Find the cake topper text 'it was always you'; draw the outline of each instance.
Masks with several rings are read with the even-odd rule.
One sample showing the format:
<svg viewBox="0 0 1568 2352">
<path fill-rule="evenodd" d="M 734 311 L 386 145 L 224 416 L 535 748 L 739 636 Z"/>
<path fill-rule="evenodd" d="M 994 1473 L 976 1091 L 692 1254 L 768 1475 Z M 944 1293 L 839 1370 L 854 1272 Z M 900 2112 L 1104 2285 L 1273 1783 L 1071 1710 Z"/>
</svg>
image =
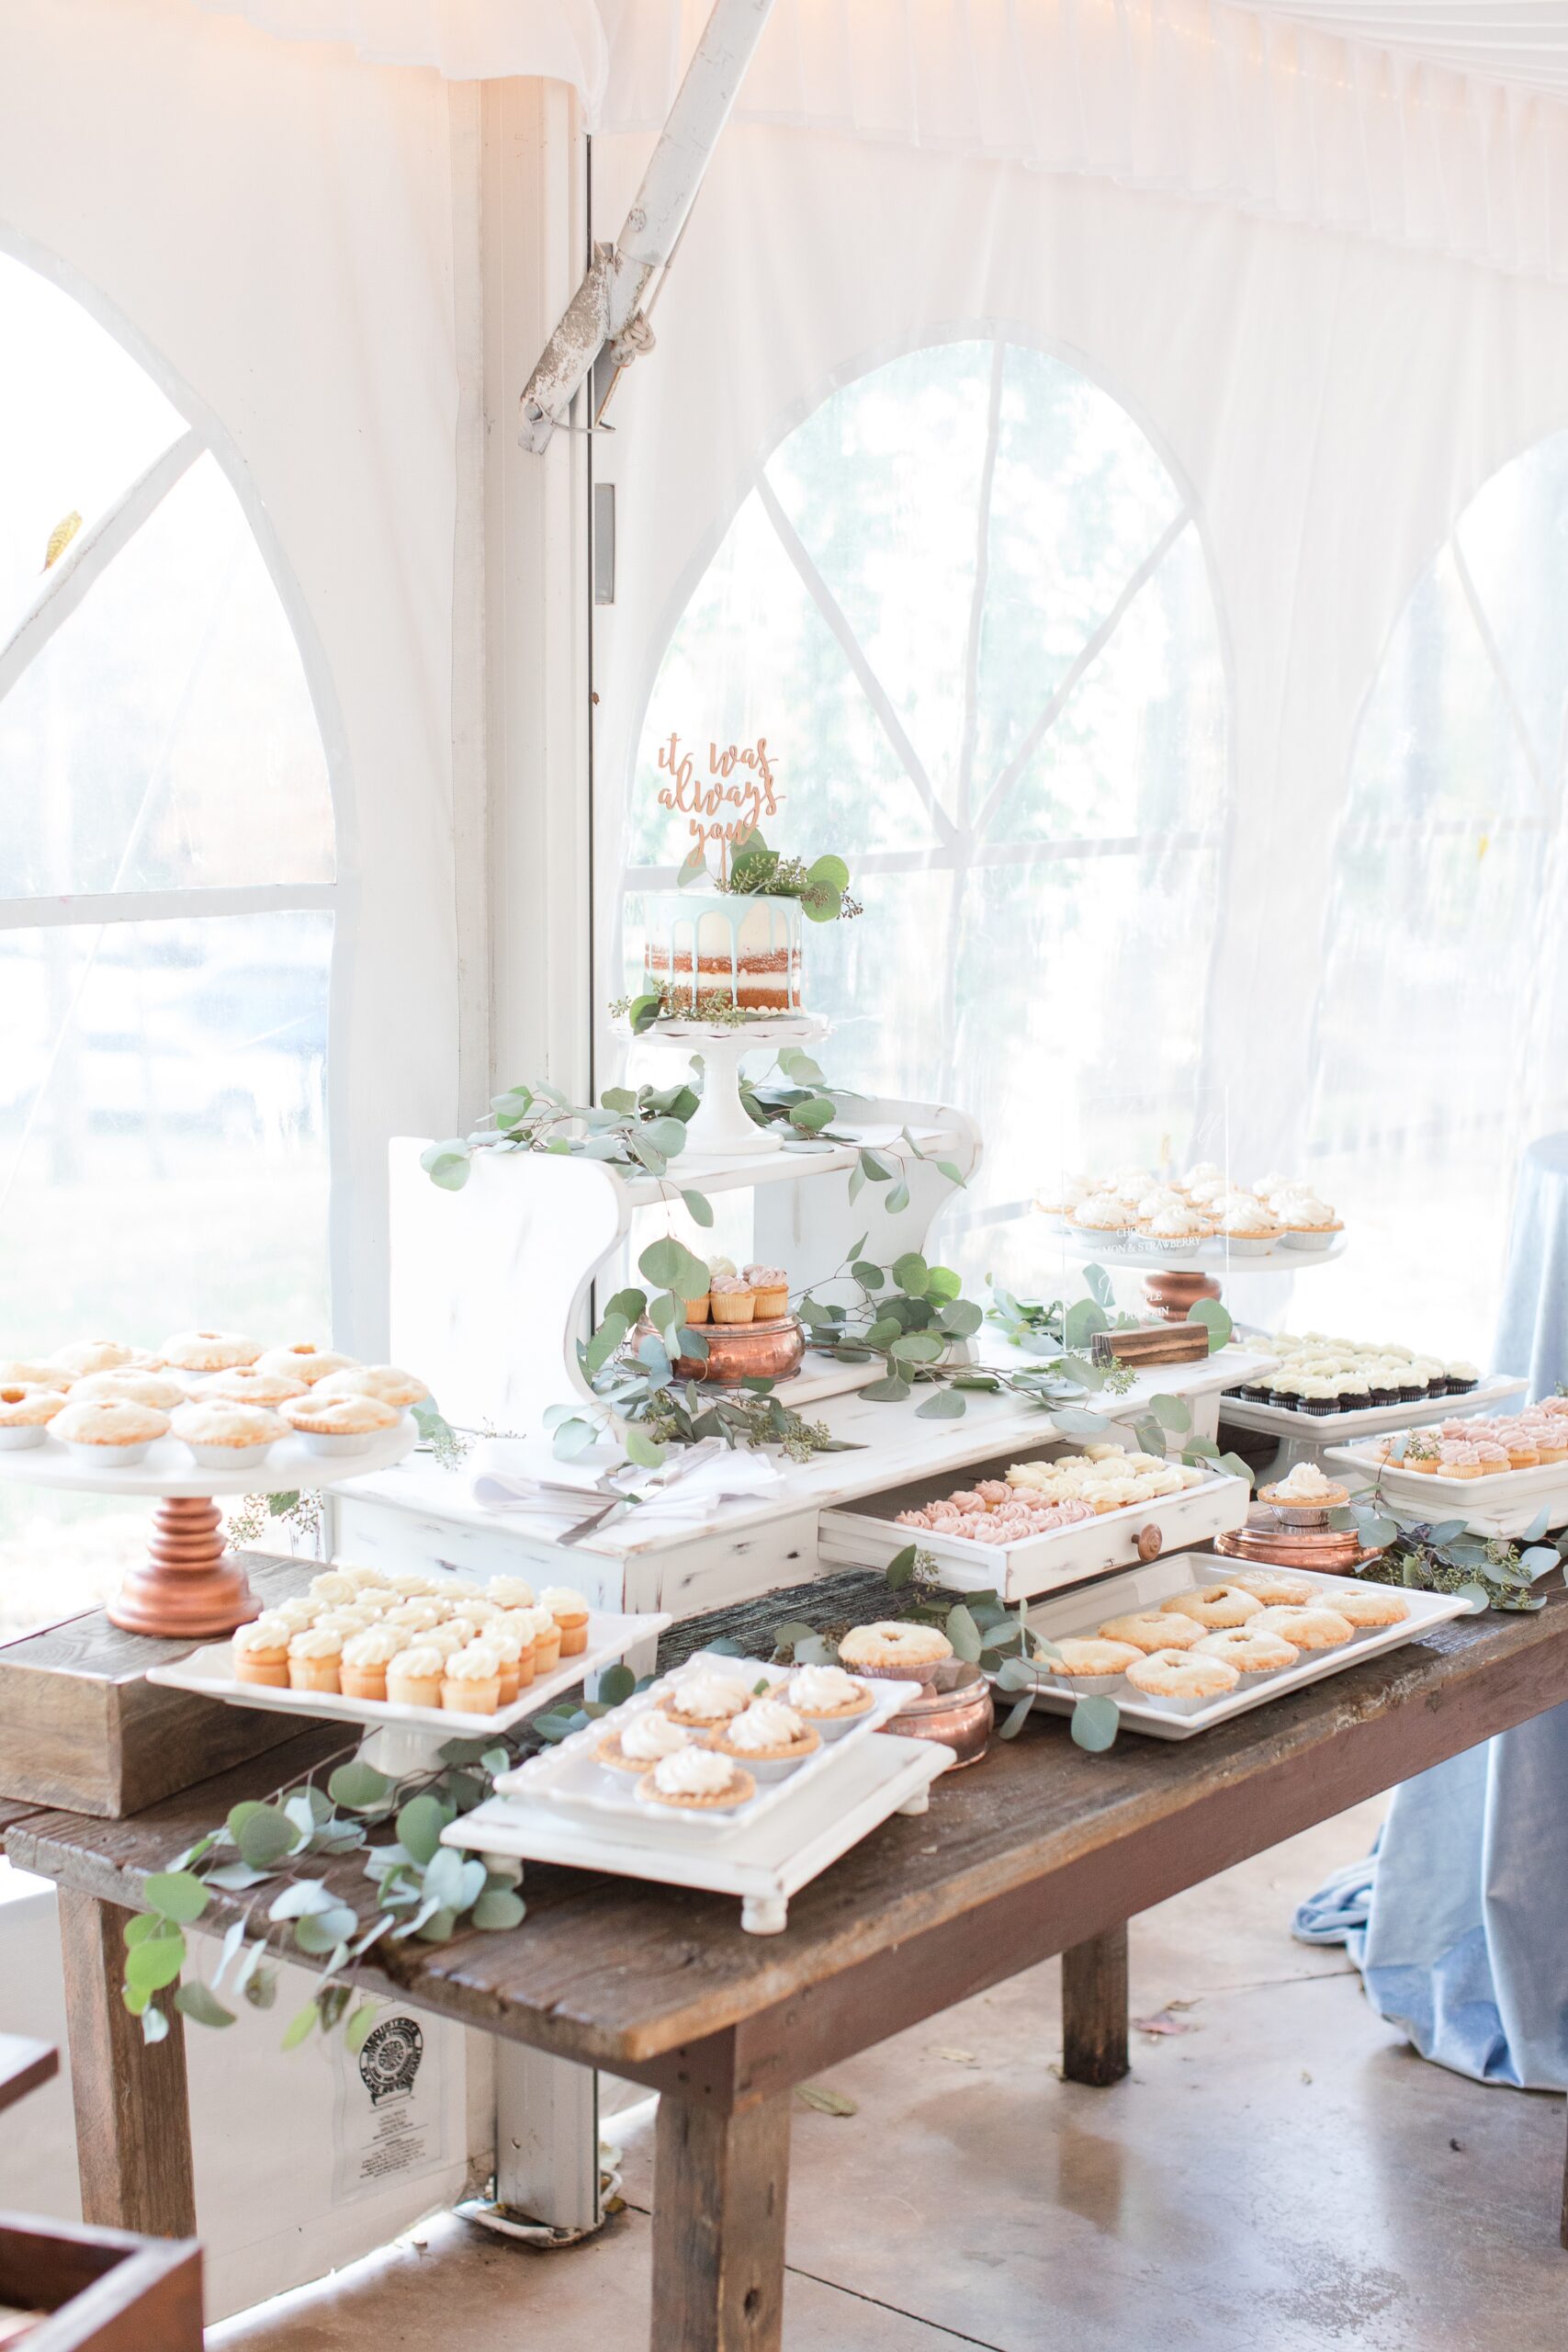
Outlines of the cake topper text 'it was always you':
<svg viewBox="0 0 1568 2352">
<path fill-rule="evenodd" d="M 773 768 L 763 736 L 752 745 L 708 745 L 708 776 L 700 775 L 692 754 L 682 751 L 679 735 L 673 732 L 658 749 L 657 768 L 671 779 L 659 789 L 660 806 L 687 817 L 691 837 L 699 844 L 740 841 L 761 829 L 761 820 L 775 815 L 784 796 L 775 790 Z"/>
</svg>

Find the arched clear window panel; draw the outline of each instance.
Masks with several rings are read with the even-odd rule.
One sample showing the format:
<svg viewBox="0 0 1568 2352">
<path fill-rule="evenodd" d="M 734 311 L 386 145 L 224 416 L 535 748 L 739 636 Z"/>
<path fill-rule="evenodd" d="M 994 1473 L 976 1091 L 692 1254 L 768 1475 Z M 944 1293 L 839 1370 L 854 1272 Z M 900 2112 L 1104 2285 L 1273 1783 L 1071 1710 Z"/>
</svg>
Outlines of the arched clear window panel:
<svg viewBox="0 0 1568 2352">
<path fill-rule="evenodd" d="M 1147 437 L 1111 397 L 1056 357 L 1017 345 L 979 339 L 938 345 L 879 367 L 833 393 L 773 452 L 690 601 L 657 674 L 632 780 L 623 943 L 628 977 L 638 967 L 643 890 L 669 886 L 686 847 L 683 820 L 659 809 L 656 750 L 672 730 L 701 742 L 769 736 L 785 803 L 774 829 L 784 847 L 850 857 L 864 916 L 809 933 L 809 1001 L 835 1025 L 824 1055 L 835 1077 L 869 1091 L 957 1102 L 978 1116 L 987 1143 L 981 1176 L 949 1215 L 944 1247 L 967 1273 L 1039 1279 L 1038 1232 L 1025 1224 L 1035 1188 L 1068 1163 L 1180 1152 L 1201 1125 L 1201 1054 L 1212 929 L 1228 807 L 1227 695 L 1219 629 L 1196 523 Z"/>
<path fill-rule="evenodd" d="M 1515 459 L 1481 490 L 1413 592 L 1382 660 L 1357 731 L 1327 925 L 1314 1036 L 1310 1142 L 1314 1175 L 1330 1199 L 1351 1202 L 1369 1247 L 1357 1252 L 1357 1283 L 1387 1328 L 1413 1326 L 1440 1267 L 1446 1344 L 1479 1358 L 1489 1354 L 1517 1154 L 1531 1136 L 1568 1120 L 1568 1065 L 1555 1046 L 1566 997 L 1555 909 L 1563 886 L 1562 807 L 1568 708 L 1568 655 L 1555 623 L 1568 595 L 1568 433 Z M 1329 1269 L 1321 1303 L 1327 1313 L 1337 1270 Z"/>
<path fill-rule="evenodd" d="M 0 1355 L 41 1353 L 91 1332 L 148 1347 L 198 1318 L 276 1340 L 329 1331 L 326 1082 L 335 863 L 327 764 L 298 647 L 261 549 L 218 459 L 114 338 L 55 287 L 11 260 L 0 261 L 0 1227 L 10 1238 L 0 1273 Z M 12 1485 L 0 1498 L 0 1628 L 86 1602 L 145 1540 L 144 1517 Z M 74 514 L 83 523 L 50 563 L 57 526 Z"/>
</svg>

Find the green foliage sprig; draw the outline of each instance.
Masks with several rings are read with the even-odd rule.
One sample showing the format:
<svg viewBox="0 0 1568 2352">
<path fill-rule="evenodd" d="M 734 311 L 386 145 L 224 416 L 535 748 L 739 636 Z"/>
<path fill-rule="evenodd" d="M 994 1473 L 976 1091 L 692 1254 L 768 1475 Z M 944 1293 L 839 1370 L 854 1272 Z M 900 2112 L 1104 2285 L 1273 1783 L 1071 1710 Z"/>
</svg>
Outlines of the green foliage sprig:
<svg viewBox="0 0 1568 2352">
<path fill-rule="evenodd" d="M 1533 1611 L 1545 1606 L 1545 1595 L 1533 1588 L 1568 1556 L 1568 1528 L 1548 1537 L 1549 1510 L 1542 1510 L 1517 1542 L 1472 1532 L 1463 1516 L 1435 1521 L 1390 1503 L 1379 1477 L 1328 1517 L 1329 1525 L 1342 1532 L 1356 1531 L 1364 1548 L 1377 1548 L 1380 1556 L 1354 1571 L 1364 1579 L 1462 1596 L 1476 1615 L 1488 1608 L 1512 1611 Z M 1402 1460 L 1405 1443 L 1397 1440 L 1391 1461 Z"/>
<path fill-rule="evenodd" d="M 339 1764 L 321 1788 L 312 1773 L 260 1801 L 233 1806 L 222 1826 L 204 1835 L 143 1885 L 144 1909 L 128 1922 L 122 2000 L 150 2043 L 166 2037 L 170 2020 L 160 1996 L 172 1989 L 173 2007 L 194 2022 L 219 2029 L 234 2023 L 238 1998 L 261 2010 L 275 2006 L 278 1973 L 264 1930 L 248 1940 L 254 1906 L 230 1925 L 207 1980 L 186 1976 L 190 1954 L 185 1931 L 203 1917 L 213 1891 L 234 1894 L 283 1881 L 265 1912 L 267 1923 L 286 1926 L 299 1953 L 325 1962 L 321 1982 L 285 2030 L 282 2048 L 296 2048 L 318 2027 L 328 2034 L 344 2019 L 350 2050 L 360 2048 L 375 2022 L 377 2004 L 367 1999 L 348 2015 L 355 1995 L 340 1975 L 382 1940 L 444 1942 L 462 1925 L 487 1931 L 514 1928 L 525 1917 L 520 1864 L 497 1856 L 480 1860 L 440 1843 L 445 1826 L 490 1795 L 495 1773 L 512 1769 L 516 1756 L 501 1738 L 454 1739 L 442 1748 L 440 1770 L 395 1782 L 357 1758 Z M 356 1910 L 302 1865 L 363 1849 L 377 1915 L 363 1927 Z M 391 1841 L 371 1847 L 367 1833 L 380 1825 L 392 1827 Z"/>
<path fill-rule="evenodd" d="M 474 1156 L 480 1151 L 530 1151 L 597 1159 L 663 1179 L 670 1164 L 685 1148 L 687 1124 L 699 1105 L 698 1092 L 685 1082 L 670 1088 L 606 1089 L 596 1105 L 576 1105 L 543 1080 L 520 1084 L 493 1098 L 486 1122 L 469 1135 L 431 1144 L 421 1155 L 421 1165 L 439 1187 L 457 1192 L 468 1182 Z"/>
<path fill-rule="evenodd" d="M 807 919 L 817 922 L 855 919 L 863 910 L 850 892 L 850 869 L 843 859 L 830 853 L 820 856 L 808 867 L 797 857 L 787 857 L 769 847 L 760 831 L 754 830 L 731 847 L 726 870 L 716 876 L 707 868 L 705 844 L 695 845 L 683 863 L 677 880 L 682 888 L 699 881 L 726 895 L 789 898 L 797 900 Z"/>
<path fill-rule="evenodd" d="M 322 1523 L 323 1500 L 320 1492 L 290 1490 L 269 1495 L 246 1495 L 227 1517 L 226 1531 L 229 1543 L 237 1548 L 254 1546 L 265 1536 L 274 1522 L 281 1522 L 297 1539 L 309 1544 L 318 1536 Z"/>
<path fill-rule="evenodd" d="M 1043 1355 L 1061 1349 L 1084 1350 L 1098 1333 L 1142 1328 L 1139 1318 L 1116 1310 L 1111 1278 L 1105 1268 L 1090 1263 L 1082 1268 L 1089 1296 L 1069 1303 L 1058 1298 L 1046 1302 L 1021 1302 L 991 1277 L 987 1278 L 993 1299 L 987 1317 L 998 1324 L 1010 1342 L 1025 1351 Z M 1234 1337 L 1234 1321 L 1220 1301 L 1206 1298 L 1196 1302 L 1186 1318 L 1206 1328 L 1209 1354 L 1218 1352 Z"/>
</svg>

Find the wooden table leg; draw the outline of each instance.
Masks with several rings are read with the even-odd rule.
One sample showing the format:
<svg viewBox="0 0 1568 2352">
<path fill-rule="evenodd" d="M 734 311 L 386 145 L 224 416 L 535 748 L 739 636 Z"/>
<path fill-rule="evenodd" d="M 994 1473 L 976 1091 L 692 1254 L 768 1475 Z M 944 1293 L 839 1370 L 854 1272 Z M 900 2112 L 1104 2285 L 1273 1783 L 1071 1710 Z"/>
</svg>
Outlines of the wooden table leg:
<svg viewBox="0 0 1568 2352">
<path fill-rule="evenodd" d="M 1564 2249 L 1568 2249 L 1568 2155 L 1565 2155 L 1565 2162 L 1562 2212 L 1560 2225 L 1560 2242 Z"/>
<path fill-rule="evenodd" d="M 145 2043 L 139 2019 L 128 2014 L 121 1998 L 124 1959 L 123 1931 L 131 1912 L 62 1886 L 59 1899 L 70 2056 L 84 2219 L 90 2224 L 177 2239 L 195 2235 L 196 2222 L 183 2019 L 169 2002 L 170 2032 L 159 2044 Z"/>
<path fill-rule="evenodd" d="M 1063 1952 L 1063 2072 L 1066 2080 L 1097 2086 L 1108 2086 L 1128 2075 L 1128 1948 L 1126 1925 L 1122 1924 Z"/>
<path fill-rule="evenodd" d="M 791 2095 L 788 2091 L 734 2114 L 666 2093 L 661 2096 L 658 2116 L 654 2190 L 651 2352 L 778 2352 L 782 2343 L 784 2233 L 787 2191 Z"/>
</svg>

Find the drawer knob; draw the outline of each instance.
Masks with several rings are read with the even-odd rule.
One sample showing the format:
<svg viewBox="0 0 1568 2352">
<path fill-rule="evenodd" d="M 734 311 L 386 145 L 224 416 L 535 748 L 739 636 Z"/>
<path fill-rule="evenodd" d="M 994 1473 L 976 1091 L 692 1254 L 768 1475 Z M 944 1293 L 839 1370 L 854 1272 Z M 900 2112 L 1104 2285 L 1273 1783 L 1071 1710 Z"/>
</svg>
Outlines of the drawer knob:
<svg viewBox="0 0 1568 2352">
<path fill-rule="evenodd" d="M 1135 1547 L 1140 1560 L 1145 1563 L 1151 1562 L 1160 1555 L 1163 1544 L 1162 1531 L 1158 1524 L 1151 1522 L 1139 1531 L 1135 1538 Z"/>
</svg>

